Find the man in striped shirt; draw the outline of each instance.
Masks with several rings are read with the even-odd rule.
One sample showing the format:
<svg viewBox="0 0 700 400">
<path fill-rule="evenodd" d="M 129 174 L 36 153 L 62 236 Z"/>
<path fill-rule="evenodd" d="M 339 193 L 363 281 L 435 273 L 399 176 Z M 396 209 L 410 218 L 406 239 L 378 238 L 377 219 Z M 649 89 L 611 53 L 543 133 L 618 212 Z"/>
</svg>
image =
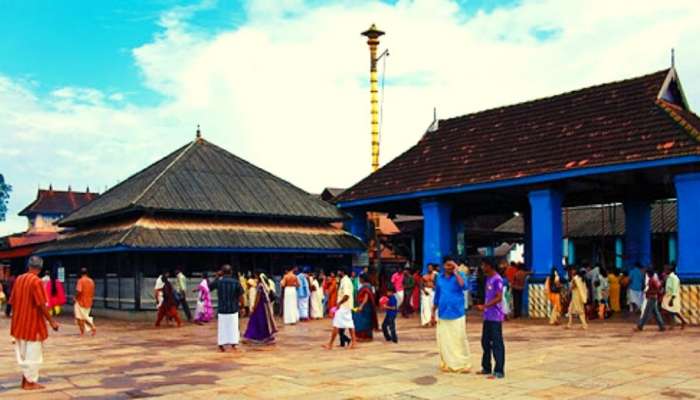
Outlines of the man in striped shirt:
<svg viewBox="0 0 700 400">
<path fill-rule="evenodd" d="M 37 256 L 31 256 L 28 262 L 28 272 L 18 277 L 15 283 L 10 300 L 13 308 L 10 334 L 15 342 L 15 349 L 17 361 L 23 373 L 21 388 L 27 390 L 43 389 L 43 386 L 38 384 L 39 368 L 43 361 L 43 342 L 48 336 L 46 325 L 47 320 L 54 331 L 58 331 L 58 325 L 52 318 L 46 305 L 47 301 L 46 296 L 41 280 L 38 276 L 43 266 L 43 260 Z"/>
</svg>

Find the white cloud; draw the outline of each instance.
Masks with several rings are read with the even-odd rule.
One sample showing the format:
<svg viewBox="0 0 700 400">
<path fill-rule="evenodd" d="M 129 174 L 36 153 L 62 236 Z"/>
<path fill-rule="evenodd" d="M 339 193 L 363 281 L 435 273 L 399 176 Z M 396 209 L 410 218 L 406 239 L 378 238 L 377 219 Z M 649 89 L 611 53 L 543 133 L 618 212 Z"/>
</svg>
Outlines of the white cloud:
<svg viewBox="0 0 700 400">
<path fill-rule="evenodd" d="M 141 107 L 131 104 L 131 96 L 67 86 L 39 99 L 31 84 L 0 77 L 0 135 L 13 153 L 0 153 L 0 169 L 15 187 L 10 210 L 15 213 L 33 198 L 37 184 L 103 187 L 124 178 L 191 139 L 197 122 L 201 124 L 206 138 L 312 192 L 326 186 L 348 186 L 368 174 L 370 167 L 369 105 L 367 82 L 368 53 L 364 38 L 358 34 L 373 22 L 387 31 L 381 46 L 392 50 L 387 65 L 381 157 L 383 164 L 416 142 L 431 120 L 434 105 L 443 118 L 651 72 L 669 66 L 671 46 L 677 49 L 678 68 L 692 106 L 700 106 L 700 48 L 695 44 L 700 34 L 700 6 L 693 0 L 668 2 L 638 1 L 632 6 L 628 2 L 535 0 L 466 19 L 455 2 L 444 0 L 400 1 L 393 5 L 356 1 L 318 7 L 299 0 L 248 2 L 246 25 L 210 36 L 197 27 L 197 11 L 212 6 L 208 2 L 198 6 L 179 7 L 163 14 L 159 22 L 162 30 L 152 41 L 131 51 L 147 85 L 168 99 L 156 107 Z M 16 216 L 10 222 L 0 225 L 0 233 L 23 228 L 24 222 Z M 557 32 L 550 40 L 539 41 L 532 34 L 537 29 Z"/>
</svg>

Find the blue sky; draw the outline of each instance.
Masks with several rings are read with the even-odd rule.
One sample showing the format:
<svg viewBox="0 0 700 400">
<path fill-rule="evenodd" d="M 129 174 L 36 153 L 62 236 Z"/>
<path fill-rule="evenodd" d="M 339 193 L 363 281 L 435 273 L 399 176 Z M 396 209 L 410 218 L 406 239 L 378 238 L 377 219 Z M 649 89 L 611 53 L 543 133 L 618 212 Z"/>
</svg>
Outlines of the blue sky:
<svg viewBox="0 0 700 400">
<path fill-rule="evenodd" d="M 163 99 L 158 93 L 143 86 L 142 75 L 131 54 L 132 49 L 150 41 L 162 28 L 158 23 L 161 14 L 177 6 L 195 5 L 201 2 L 164 0 L 144 1 L 94 1 L 90 0 L 60 1 L 8 0 L 3 2 L 3 10 L 0 14 L 0 34 L 5 39 L 0 42 L 0 56 L 4 60 L 0 65 L 0 73 L 35 82 L 37 92 L 43 94 L 66 85 L 90 87 L 105 91 L 117 91 L 126 94 L 130 100 L 137 104 L 153 104 Z M 213 35 L 223 29 L 234 28 L 245 22 L 245 11 L 242 4 L 236 1 L 220 1 L 215 7 L 197 12 L 196 27 L 206 34 Z"/>
<path fill-rule="evenodd" d="M 601 0 L 505 0 L 501 1 L 473 0 L 320 1 L 316 0 L 178 1 L 69 1 L 3 0 L 0 15 L 0 154 L 0 172 L 13 187 L 8 221 L 0 224 L 0 235 L 23 230 L 25 221 L 15 214 L 33 199 L 39 186 L 105 189 L 192 139 L 196 124 L 201 124 L 206 138 L 312 192 L 327 186 L 348 186 L 369 173 L 369 131 L 367 88 L 367 48 L 359 33 L 375 21 L 386 33 L 381 45 L 392 50 L 387 62 L 381 161 L 385 163 L 418 140 L 437 106 L 439 117 L 447 117 L 655 71 L 668 66 L 670 47 L 676 47 L 679 71 L 692 106 L 700 106 L 700 49 L 696 46 L 700 5 L 695 0 L 678 0 L 671 4 L 642 0 L 633 7 Z"/>
<path fill-rule="evenodd" d="M 153 0 L 149 1 L 100 1 L 88 0 L 62 1 L 6 0 L 3 4 L 3 11 L 0 15 L 0 35 L 7 40 L 0 41 L 0 56 L 4 60 L 0 66 L 0 73 L 34 82 L 37 93 L 44 94 L 64 86 L 89 87 L 108 92 L 117 91 L 126 95 L 132 103 L 144 105 L 155 104 L 163 99 L 161 95 L 143 85 L 143 77 L 131 54 L 131 50 L 149 41 L 163 29 L 158 23 L 161 14 L 176 7 L 197 6 L 202 1 Z M 245 24 L 247 16 L 245 2 L 221 0 L 196 12 L 191 21 L 191 27 L 203 35 L 213 36 L 224 30 L 237 28 Z M 505 7 L 517 4 L 515 0 L 462 0 L 458 3 L 465 17 L 472 17 L 477 11 L 490 12 L 499 7 Z M 310 6 L 318 6 L 329 2 L 309 1 Z M 388 5 L 398 2 L 387 0 Z"/>
</svg>

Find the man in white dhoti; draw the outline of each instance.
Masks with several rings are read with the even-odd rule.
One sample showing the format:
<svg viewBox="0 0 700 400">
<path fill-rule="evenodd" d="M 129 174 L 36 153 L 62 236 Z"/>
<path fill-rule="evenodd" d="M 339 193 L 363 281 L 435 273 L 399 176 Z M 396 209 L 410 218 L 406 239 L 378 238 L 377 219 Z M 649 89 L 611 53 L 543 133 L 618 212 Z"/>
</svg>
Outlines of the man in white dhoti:
<svg viewBox="0 0 700 400">
<path fill-rule="evenodd" d="M 297 289 L 299 286 L 299 281 L 297 277 L 294 273 L 294 269 L 292 266 L 287 272 L 283 278 L 281 284 L 283 288 L 283 316 L 284 324 L 296 324 L 299 320 L 298 300 Z"/>
<path fill-rule="evenodd" d="M 218 293 L 218 344 L 220 351 L 225 352 L 225 345 L 230 345 L 234 351 L 240 342 L 239 317 L 239 308 L 244 296 L 242 287 L 239 281 L 232 276 L 232 268 L 229 264 L 222 267 L 223 277 L 216 282 L 216 289 Z"/>
<path fill-rule="evenodd" d="M 355 329 L 352 312 L 354 306 L 353 291 L 353 285 L 351 280 L 343 269 L 339 270 L 340 284 L 338 291 L 338 306 L 332 321 L 333 329 L 329 343 L 323 346 L 325 349 L 332 350 L 334 342 L 340 330 L 348 329 L 350 331 L 351 341 L 348 348 L 354 348 L 356 341 Z"/>
<path fill-rule="evenodd" d="M 465 283 L 460 274 L 456 272 L 457 264 L 450 258 L 446 258 L 444 265 L 444 272 L 436 277 L 434 303 L 432 314 L 432 321 L 437 324 L 436 336 L 440 358 L 440 369 L 445 372 L 469 372 L 471 365 L 469 344 L 467 339 L 465 323 L 464 300 L 463 292 Z"/>
<path fill-rule="evenodd" d="M 420 307 L 421 325 L 427 327 L 431 325 L 431 320 L 434 295 L 435 265 L 431 263 L 427 266 L 428 272 L 423 275 L 421 285 L 421 303 Z"/>
<path fill-rule="evenodd" d="M 80 331 L 81 337 L 87 329 L 88 332 L 92 331 L 93 336 L 97 333 L 93 319 L 90 315 L 91 309 L 93 302 L 95 287 L 94 281 L 88 276 L 87 268 L 83 267 L 81 270 L 81 276 L 76 285 L 74 300 L 74 316 Z"/>
<path fill-rule="evenodd" d="M 28 272 L 19 276 L 14 284 L 10 299 L 13 310 L 10 334 L 15 344 L 16 359 L 22 371 L 21 389 L 27 390 L 44 389 L 42 385 L 38 384 L 40 366 L 43 362 L 43 342 L 49 337 L 46 325 L 47 320 L 54 331 L 58 331 L 58 325 L 52 318 L 46 305 L 47 299 L 42 282 L 38 275 L 41 271 L 44 262 L 39 256 L 31 256 L 28 262 Z"/>
</svg>

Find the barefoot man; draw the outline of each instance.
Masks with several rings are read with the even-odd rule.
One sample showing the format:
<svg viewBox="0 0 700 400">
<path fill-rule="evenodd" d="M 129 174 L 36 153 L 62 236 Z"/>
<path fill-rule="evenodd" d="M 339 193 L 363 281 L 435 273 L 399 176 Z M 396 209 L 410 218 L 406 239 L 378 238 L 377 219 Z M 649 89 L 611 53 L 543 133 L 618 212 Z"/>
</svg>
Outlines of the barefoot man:
<svg viewBox="0 0 700 400">
<path fill-rule="evenodd" d="M 221 352 L 225 352 L 225 346 L 228 345 L 235 351 L 240 341 L 239 320 L 239 307 L 243 300 L 244 293 L 239 281 L 233 277 L 233 270 L 231 266 L 227 264 L 222 267 L 223 277 L 217 283 L 218 298 L 218 344 Z"/>
<path fill-rule="evenodd" d="M 353 287 L 351 279 L 347 275 L 345 271 L 341 269 L 338 273 L 341 279 L 338 291 L 338 298 L 340 299 L 337 306 L 337 310 L 333 318 L 333 329 L 330 342 L 322 347 L 331 350 L 340 329 L 349 329 L 351 336 L 351 341 L 348 347 L 350 349 L 354 348 L 356 342 L 355 329 L 352 315 L 353 305 Z"/>
<path fill-rule="evenodd" d="M 15 342 L 16 359 L 23 373 L 21 387 L 26 390 L 43 389 L 43 386 L 38 384 L 40 366 L 43 362 L 43 341 L 47 339 L 48 335 L 45 321 L 48 321 L 54 331 L 58 330 L 58 325 L 52 318 L 46 305 L 47 301 L 42 282 L 38 275 L 42 271 L 43 261 L 39 256 L 31 256 L 28 261 L 28 272 L 18 277 L 14 285 L 10 301 L 13 308 L 10 334 Z"/>
<path fill-rule="evenodd" d="M 96 330 L 93 319 L 90 315 L 91 309 L 93 302 L 95 286 L 94 282 L 88 275 L 87 268 L 83 267 L 80 272 L 81 276 L 76 285 L 76 294 L 74 298 L 74 313 L 76 321 L 82 337 L 87 327 L 88 332 L 92 331 L 92 336 L 96 335 Z"/>
<path fill-rule="evenodd" d="M 461 275 L 456 272 L 457 265 L 453 259 L 445 256 L 444 265 L 444 272 L 437 277 L 435 284 L 435 293 L 433 302 L 432 323 L 437 325 L 436 336 L 440 357 L 440 367 L 443 372 L 451 372 L 468 373 L 471 367 L 470 351 L 465 328 L 466 320 L 464 308 L 464 291 L 465 283 Z"/>
</svg>

